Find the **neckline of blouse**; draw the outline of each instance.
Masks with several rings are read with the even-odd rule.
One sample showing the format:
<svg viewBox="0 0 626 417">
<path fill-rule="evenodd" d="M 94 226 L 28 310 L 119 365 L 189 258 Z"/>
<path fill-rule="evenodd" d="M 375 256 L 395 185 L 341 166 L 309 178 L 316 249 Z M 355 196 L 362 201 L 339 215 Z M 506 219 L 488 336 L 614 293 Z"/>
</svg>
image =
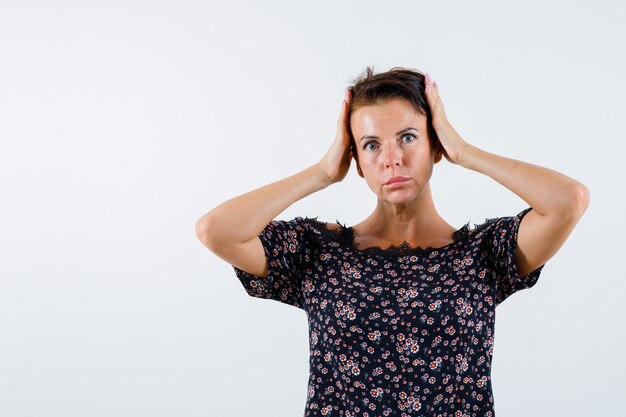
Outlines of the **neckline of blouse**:
<svg viewBox="0 0 626 417">
<path fill-rule="evenodd" d="M 484 223 L 477 225 L 473 228 L 470 228 L 470 222 L 465 223 L 462 227 L 453 232 L 453 242 L 440 247 L 433 247 L 429 245 L 425 247 L 419 246 L 414 247 L 405 241 L 398 245 L 391 244 L 389 247 L 383 248 L 378 245 L 371 246 L 363 248 L 359 248 L 360 244 L 355 242 L 354 237 L 354 229 L 345 225 L 336 220 L 336 224 L 341 227 L 337 229 L 329 229 L 327 223 L 317 220 L 317 217 L 311 218 L 305 218 L 320 227 L 318 229 L 335 238 L 345 247 L 349 247 L 351 251 L 386 256 L 398 256 L 418 254 L 446 250 L 463 240 L 496 219 L 486 219 Z"/>
</svg>

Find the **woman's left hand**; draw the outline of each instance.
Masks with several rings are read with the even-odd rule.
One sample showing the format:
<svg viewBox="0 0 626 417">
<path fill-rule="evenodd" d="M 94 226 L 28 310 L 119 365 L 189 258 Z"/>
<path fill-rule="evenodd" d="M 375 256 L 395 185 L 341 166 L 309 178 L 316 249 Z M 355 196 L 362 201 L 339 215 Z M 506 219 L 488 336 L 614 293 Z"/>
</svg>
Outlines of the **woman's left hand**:
<svg viewBox="0 0 626 417">
<path fill-rule="evenodd" d="M 446 115 L 443 103 L 439 94 L 438 86 L 432 79 L 429 74 L 426 74 L 426 88 L 426 98 L 431 111 L 433 127 L 439 139 L 442 149 L 443 156 L 450 162 L 454 164 L 460 164 L 463 152 L 469 144 L 463 140 L 449 122 Z"/>
</svg>

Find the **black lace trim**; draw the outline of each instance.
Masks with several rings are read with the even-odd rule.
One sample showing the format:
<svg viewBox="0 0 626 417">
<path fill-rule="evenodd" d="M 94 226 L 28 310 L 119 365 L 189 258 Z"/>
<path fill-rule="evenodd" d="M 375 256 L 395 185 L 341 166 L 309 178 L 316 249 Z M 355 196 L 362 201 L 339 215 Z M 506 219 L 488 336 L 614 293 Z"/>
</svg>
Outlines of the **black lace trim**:
<svg viewBox="0 0 626 417">
<path fill-rule="evenodd" d="M 364 248 L 359 248 L 359 243 L 354 242 L 354 229 L 345 225 L 336 220 L 336 223 L 341 227 L 336 229 L 330 229 L 327 223 L 319 221 L 317 217 L 311 218 L 304 218 L 314 224 L 318 230 L 325 233 L 336 240 L 344 246 L 356 251 L 386 256 L 390 256 L 407 255 L 445 249 L 474 234 L 488 225 L 496 221 L 499 218 L 488 218 L 482 223 L 471 227 L 469 221 L 453 233 L 453 242 L 441 247 L 436 247 L 428 246 L 424 247 L 418 246 L 414 247 L 405 241 L 398 245 L 391 244 L 389 247 L 383 248 L 377 245 Z"/>
</svg>

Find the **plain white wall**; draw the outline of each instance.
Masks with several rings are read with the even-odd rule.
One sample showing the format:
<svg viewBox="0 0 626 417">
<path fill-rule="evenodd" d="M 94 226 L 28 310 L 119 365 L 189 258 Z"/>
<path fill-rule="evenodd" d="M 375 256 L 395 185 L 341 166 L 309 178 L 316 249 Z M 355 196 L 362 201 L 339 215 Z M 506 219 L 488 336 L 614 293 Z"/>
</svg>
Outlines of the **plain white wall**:
<svg viewBox="0 0 626 417">
<path fill-rule="evenodd" d="M 431 73 L 439 85 L 449 119 L 465 140 L 487 151 L 554 169 L 587 185 L 591 194 L 591 206 L 559 253 L 548 262 L 536 287 L 515 294 L 498 308 L 493 373 L 496 412 L 504 416 L 613 416 L 621 413 L 626 392 L 624 342 L 624 181 L 625 5 L 618 1 L 431 2 L 399 1 L 297 2 L 128 1 L 1 2 L 0 16 L 0 415 L 8 417 L 72 416 L 298 416 L 304 411 L 308 373 L 308 333 L 305 312 L 277 302 L 248 297 L 230 266 L 203 247 L 194 234 L 195 220 L 221 202 L 295 173 L 318 161 L 332 142 L 344 88 L 370 64 L 378 72 L 402 65 Z M 518 213 L 528 204 L 487 176 L 443 161 L 435 167 L 432 185 L 435 202 L 442 216 L 455 226 Z M 367 216 L 374 207 L 374 196 L 353 167 L 345 180 L 290 206 L 278 219 L 306 216 L 353 225 Z"/>
</svg>

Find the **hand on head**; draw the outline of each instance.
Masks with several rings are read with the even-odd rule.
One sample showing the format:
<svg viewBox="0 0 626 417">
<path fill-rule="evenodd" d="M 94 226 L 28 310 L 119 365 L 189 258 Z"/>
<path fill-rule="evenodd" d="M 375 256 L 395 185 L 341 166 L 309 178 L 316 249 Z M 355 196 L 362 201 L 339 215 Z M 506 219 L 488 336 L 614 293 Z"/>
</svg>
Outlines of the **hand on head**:
<svg viewBox="0 0 626 417">
<path fill-rule="evenodd" d="M 349 112 L 351 96 L 351 91 L 347 87 L 342 104 L 340 114 L 337 121 L 337 132 L 334 141 L 323 157 L 318 163 L 318 165 L 328 185 L 333 183 L 342 181 L 348 172 L 353 154 L 351 148 L 349 133 Z"/>
</svg>

